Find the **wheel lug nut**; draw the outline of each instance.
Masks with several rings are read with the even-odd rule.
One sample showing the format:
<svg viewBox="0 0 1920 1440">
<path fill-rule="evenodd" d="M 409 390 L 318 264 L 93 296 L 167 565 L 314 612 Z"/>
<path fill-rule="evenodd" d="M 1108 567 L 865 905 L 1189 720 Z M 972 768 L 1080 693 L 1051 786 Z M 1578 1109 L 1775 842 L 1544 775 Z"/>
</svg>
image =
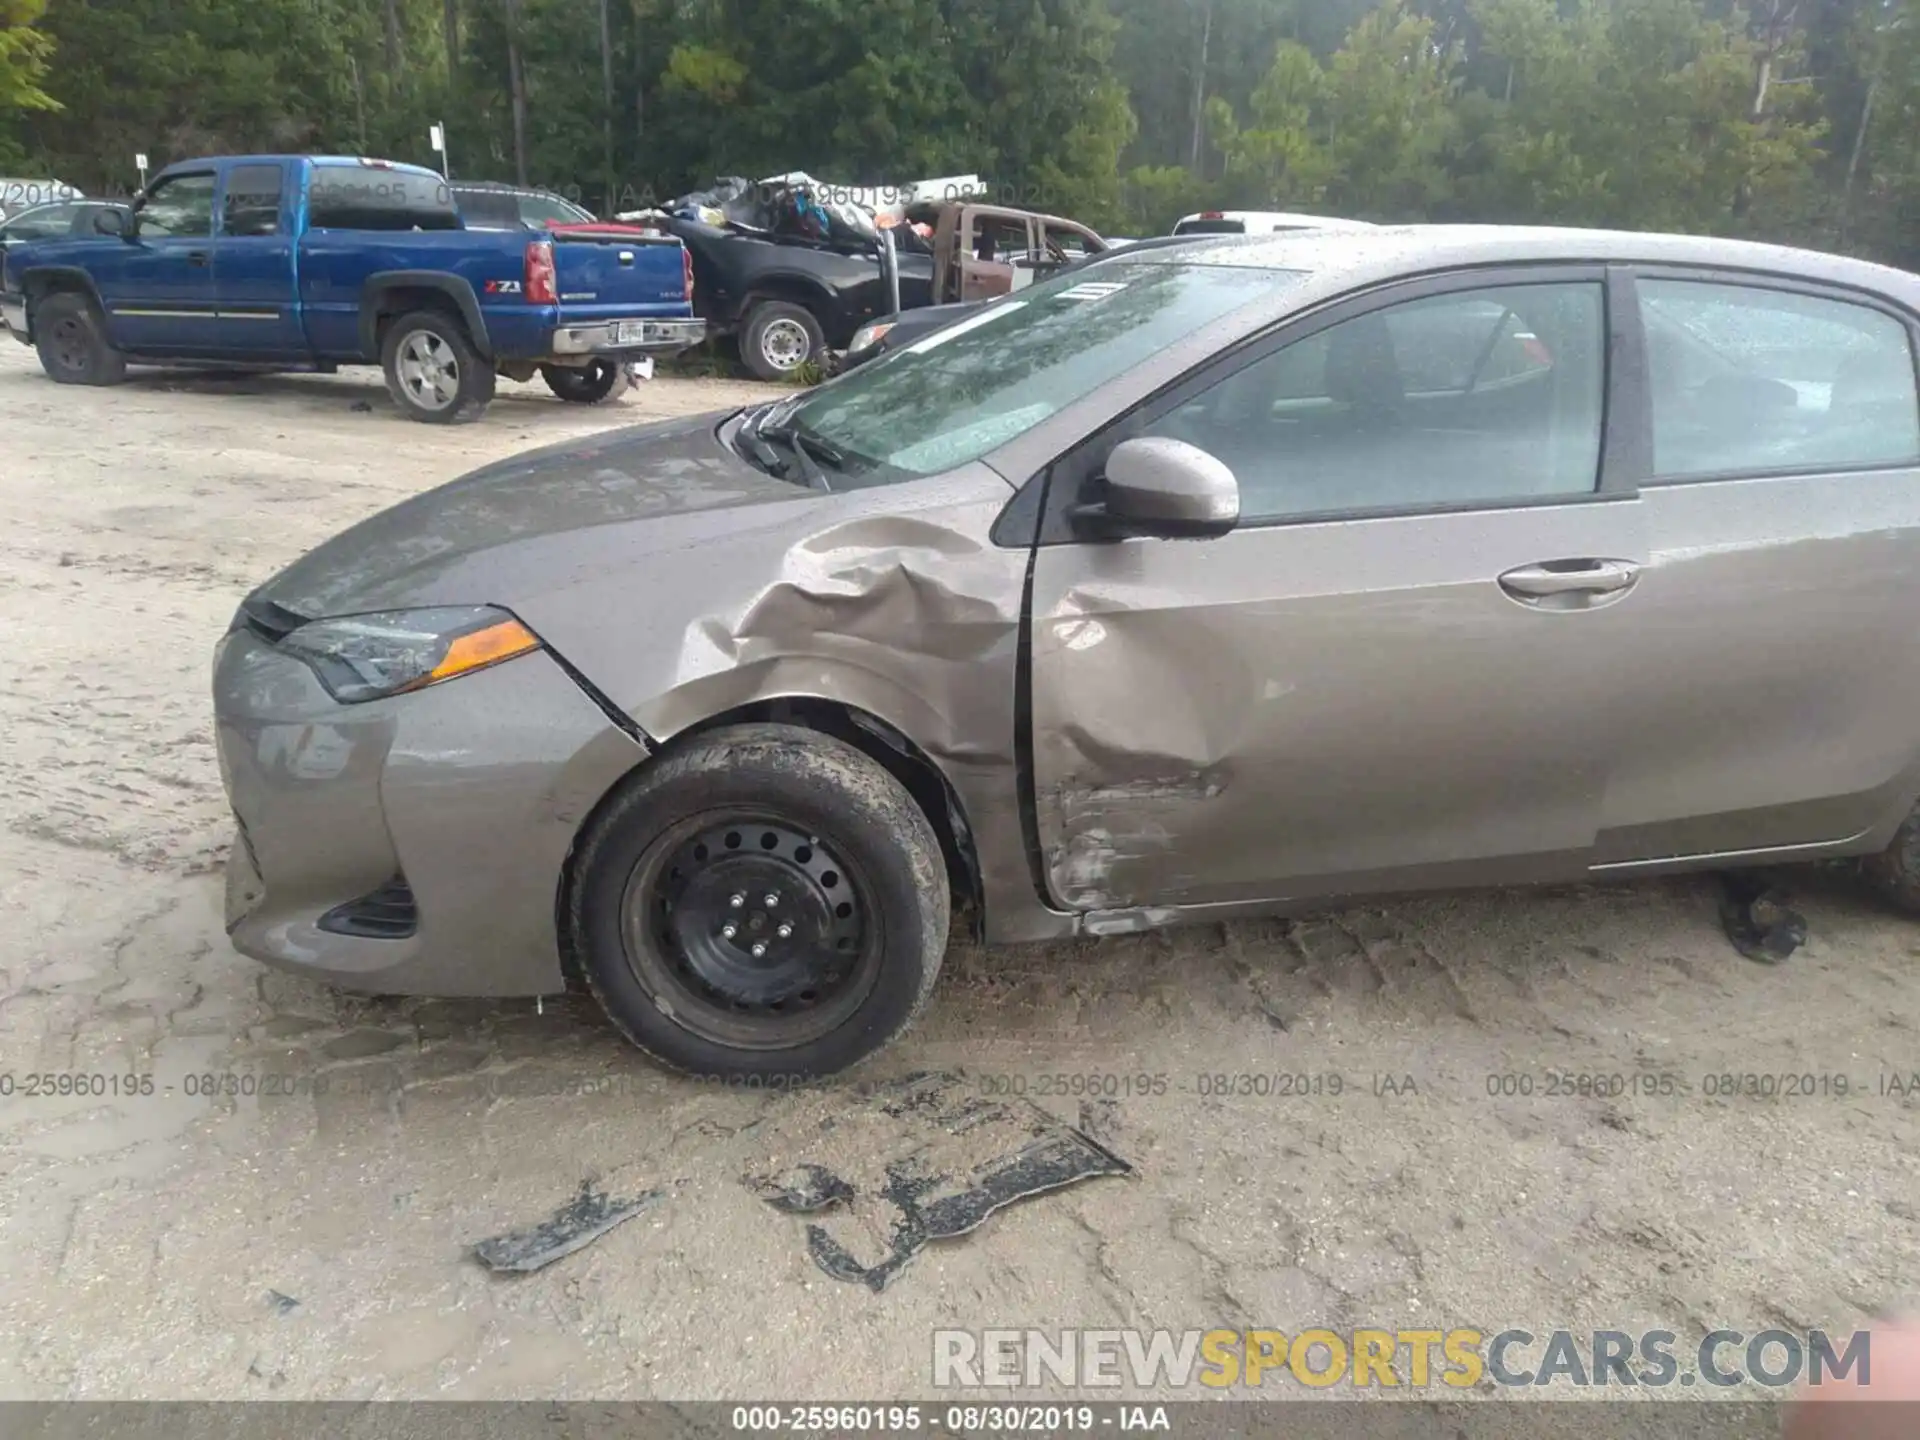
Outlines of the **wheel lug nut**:
<svg viewBox="0 0 1920 1440">
<path fill-rule="evenodd" d="M 766 908 L 770 909 L 777 908 L 779 901 L 779 894 L 772 892 L 768 892 L 764 897 L 763 903 Z"/>
<path fill-rule="evenodd" d="M 793 931 L 793 926 L 789 923 L 782 923 L 777 928 L 776 933 L 779 938 L 786 938 L 790 937 Z"/>
<path fill-rule="evenodd" d="M 731 908 L 736 909 L 743 908 L 746 900 L 744 893 L 736 893 L 730 897 L 729 904 Z"/>
<path fill-rule="evenodd" d="M 767 950 L 767 945 L 763 942 L 755 942 L 751 948 L 751 953 L 756 959 L 764 956 Z"/>
<path fill-rule="evenodd" d="M 728 939 L 733 939 L 737 933 L 737 927 L 730 923 L 722 927 L 721 933 L 723 938 Z"/>
</svg>

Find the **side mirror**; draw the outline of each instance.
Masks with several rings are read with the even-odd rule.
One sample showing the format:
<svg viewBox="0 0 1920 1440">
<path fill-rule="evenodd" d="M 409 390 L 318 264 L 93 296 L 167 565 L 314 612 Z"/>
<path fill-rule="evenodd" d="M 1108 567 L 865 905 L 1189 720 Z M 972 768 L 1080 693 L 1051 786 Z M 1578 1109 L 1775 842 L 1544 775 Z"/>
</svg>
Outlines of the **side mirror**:
<svg viewBox="0 0 1920 1440">
<path fill-rule="evenodd" d="M 98 234 L 132 240 L 134 233 L 133 218 L 131 212 L 119 209 L 104 209 L 94 213 L 93 228 Z"/>
<path fill-rule="evenodd" d="M 1226 534 L 1236 526 L 1240 517 L 1240 490 L 1232 470 L 1218 458 L 1184 441 L 1163 437 L 1138 437 L 1121 442 L 1109 455 L 1105 468 L 1102 503 L 1095 507 L 1109 527 L 1128 533 L 1175 537 L 1206 537 Z"/>
</svg>

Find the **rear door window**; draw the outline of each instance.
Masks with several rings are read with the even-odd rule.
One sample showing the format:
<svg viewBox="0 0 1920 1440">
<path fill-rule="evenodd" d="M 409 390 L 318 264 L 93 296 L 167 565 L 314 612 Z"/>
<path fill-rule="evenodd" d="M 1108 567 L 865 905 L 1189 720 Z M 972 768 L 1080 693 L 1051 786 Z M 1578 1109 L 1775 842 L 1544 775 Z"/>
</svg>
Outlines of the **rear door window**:
<svg viewBox="0 0 1920 1440">
<path fill-rule="evenodd" d="M 230 237 L 269 236 L 279 232 L 283 171 L 280 165 L 248 165 L 235 167 L 228 173 L 222 204 L 223 233 Z"/>
<path fill-rule="evenodd" d="M 1656 478 L 1682 478 L 1777 471 L 1920 464 L 1920 393 L 1916 389 L 1914 356 L 1907 325 L 1891 314 L 1860 304 L 1755 286 L 1642 278 L 1638 284 L 1648 352 Z"/>
</svg>

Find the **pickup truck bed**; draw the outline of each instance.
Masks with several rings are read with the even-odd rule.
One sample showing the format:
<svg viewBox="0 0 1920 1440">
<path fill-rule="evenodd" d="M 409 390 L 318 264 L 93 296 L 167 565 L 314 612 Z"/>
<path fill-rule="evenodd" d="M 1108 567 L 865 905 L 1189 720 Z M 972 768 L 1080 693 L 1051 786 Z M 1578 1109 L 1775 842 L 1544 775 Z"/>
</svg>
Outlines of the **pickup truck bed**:
<svg viewBox="0 0 1920 1440">
<path fill-rule="evenodd" d="M 65 383 L 111 384 L 130 362 L 235 364 L 258 368 L 331 370 L 341 365 L 380 364 L 396 402 L 413 418 L 441 423 L 478 418 L 492 397 L 496 376 L 543 377 L 560 398 L 589 404 L 624 386 L 626 357 L 683 351 L 704 338 L 705 325 L 692 314 L 692 269 L 685 247 L 672 236 L 568 231 L 559 234 L 466 230 L 440 175 L 421 168 L 354 159 L 265 156 L 185 162 L 162 171 L 128 210 L 108 212 L 106 234 L 20 246 L 8 255 L 0 279 L 0 323 L 37 349 L 50 376 Z"/>
</svg>

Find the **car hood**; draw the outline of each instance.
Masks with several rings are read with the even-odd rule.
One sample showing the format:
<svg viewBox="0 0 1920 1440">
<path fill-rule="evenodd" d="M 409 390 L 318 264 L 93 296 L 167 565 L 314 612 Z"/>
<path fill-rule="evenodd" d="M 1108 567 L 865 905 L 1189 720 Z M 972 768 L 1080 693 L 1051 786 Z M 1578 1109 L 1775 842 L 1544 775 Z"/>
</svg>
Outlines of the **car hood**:
<svg viewBox="0 0 1920 1440">
<path fill-rule="evenodd" d="M 637 562 L 654 549 L 701 544 L 733 531 L 789 522 L 789 511 L 817 503 L 823 495 L 756 470 L 721 443 L 716 432 L 731 412 L 717 412 L 567 441 L 495 463 L 369 517 L 320 545 L 248 597 L 303 619 L 420 605 L 500 604 L 510 606 Z"/>
</svg>

